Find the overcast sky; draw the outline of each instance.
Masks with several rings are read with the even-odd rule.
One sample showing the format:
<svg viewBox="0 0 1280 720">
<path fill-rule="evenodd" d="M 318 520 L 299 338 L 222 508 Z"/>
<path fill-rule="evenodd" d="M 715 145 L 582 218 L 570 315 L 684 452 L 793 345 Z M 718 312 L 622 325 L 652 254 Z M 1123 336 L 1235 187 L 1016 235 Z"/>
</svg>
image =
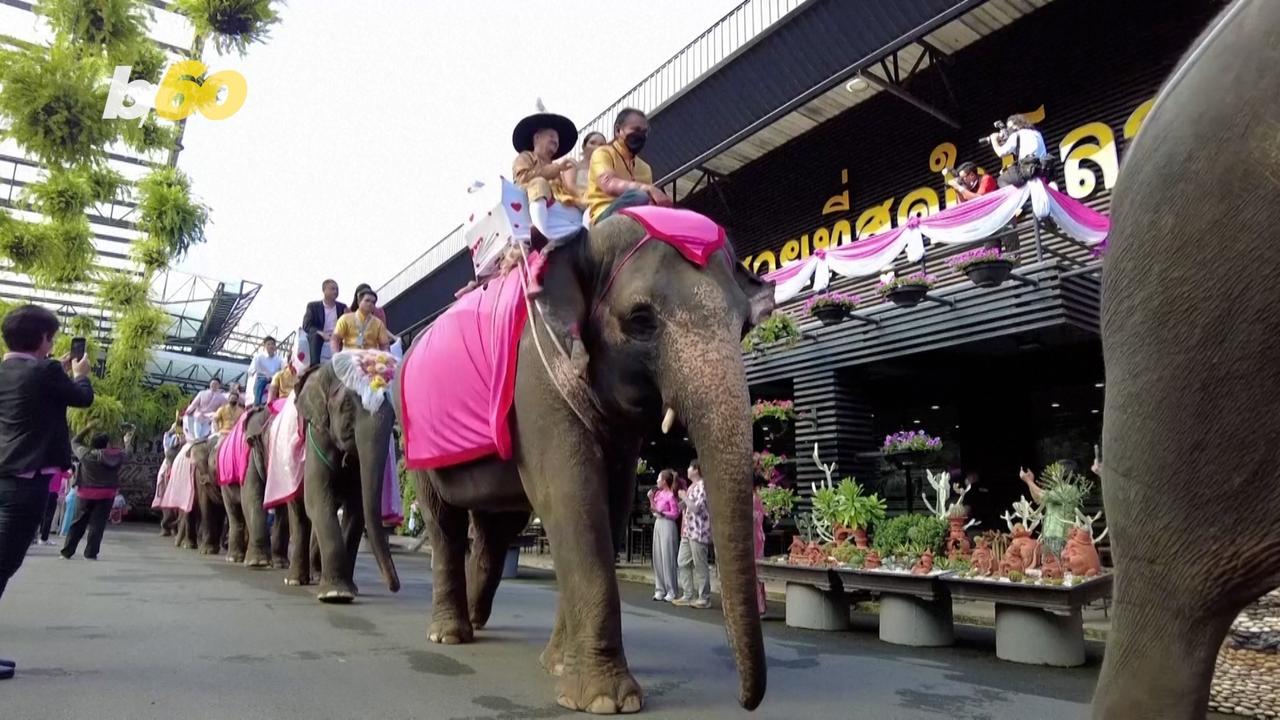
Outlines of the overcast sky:
<svg viewBox="0 0 1280 720">
<path fill-rule="evenodd" d="M 247 58 L 207 56 L 211 70 L 234 69 L 245 75 L 249 95 L 243 109 L 227 120 L 215 122 L 192 116 L 179 165 L 192 176 L 196 193 L 213 209 L 207 244 L 194 249 L 179 269 L 223 279 L 248 279 L 264 284 L 245 321 L 277 326 L 285 335 L 298 327 L 306 301 L 318 298 L 321 280 L 332 275 L 340 284 L 344 303 L 360 281 L 378 287 L 464 219 L 470 210 L 464 189 L 473 181 L 510 173 L 512 127 L 542 98 L 548 109 L 585 124 L 737 4 L 738 0 L 651 0 L 641 5 L 590 0 L 451 2 L 388 1 L 355 3 L 296 0 L 281 8 L 283 18 L 267 44 L 253 46 Z"/>
</svg>

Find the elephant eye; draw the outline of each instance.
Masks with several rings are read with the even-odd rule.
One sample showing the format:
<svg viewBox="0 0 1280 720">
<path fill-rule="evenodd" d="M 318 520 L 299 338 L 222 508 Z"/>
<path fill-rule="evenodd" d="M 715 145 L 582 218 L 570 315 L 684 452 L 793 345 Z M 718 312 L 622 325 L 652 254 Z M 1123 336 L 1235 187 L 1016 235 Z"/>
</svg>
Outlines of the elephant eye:
<svg viewBox="0 0 1280 720">
<path fill-rule="evenodd" d="M 657 331 L 658 323 L 657 317 L 651 306 L 646 305 L 636 305 L 626 316 L 622 322 L 622 328 L 624 333 L 633 339 L 645 341 L 650 340 Z"/>
</svg>

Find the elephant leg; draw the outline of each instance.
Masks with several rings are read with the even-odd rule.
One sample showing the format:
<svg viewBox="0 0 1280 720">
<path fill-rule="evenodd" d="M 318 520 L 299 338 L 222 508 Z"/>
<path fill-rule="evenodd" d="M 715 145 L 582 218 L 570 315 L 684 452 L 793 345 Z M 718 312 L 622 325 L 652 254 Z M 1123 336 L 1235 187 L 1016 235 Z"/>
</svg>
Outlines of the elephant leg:
<svg viewBox="0 0 1280 720">
<path fill-rule="evenodd" d="M 321 559 L 320 580 L 317 597 L 323 603 L 349 603 L 355 598 L 355 590 L 348 581 L 347 552 L 337 514 L 341 468 L 331 468 L 329 464 L 339 462 L 332 451 L 323 456 L 313 443 L 308 442 L 305 461 L 304 502 L 320 552 Z"/>
<path fill-rule="evenodd" d="M 261 450 L 254 446 L 251 450 L 250 460 L 240 492 L 242 513 L 245 519 L 247 536 L 247 544 L 244 562 L 247 567 L 258 569 L 264 569 L 271 566 L 271 556 L 270 537 L 274 531 L 268 529 L 267 511 L 263 508 L 265 497 L 265 471 Z M 276 510 L 276 525 L 287 515 L 287 510 L 282 506 Z"/>
<path fill-rule="evenodd" d="M 224 514 L 221 507 L 214 501 L 211 491 L 208 487 L 200 487 L 198 491 L 201 519 L 200 529 L 199 552 L 203 555 L 217 554 L 221 552 L 222 546 Z"/>
<path fill-rule="evenodd" d="M 175 510 L 175 525 L 173 534 L 174 538 L 174 546 L 178 548 L 182 548 L 184 539 L 187 533 L 187 514 Z"/>
<path fill-rule="evenodd" d="M 199 530 L 203 523 L 197 506 L 190 512 L 182 514 L 176 544 L 178 548 L 194 550 L 198 548 Z"/>
<path fill-rule="evenodd" d="M 176 534 L 178 519 L 176 511 L 169 509 L 162 510 L 160 535 L 163 537 L 170 537 Z"/>
<path fill-rule="evenodd" d="M 528 523 L 529 513 L 523 512 L 489 513 L 485 512 L 473 512 L 471 516 L 475 529 L 475 533 L 466 569 L 469 613 L 473 629 L 483 629 L 491 614 L 494 597 L 500 582 L 508 550 L 515 539 Z"/>
<path fill-rule="evenodd" d="M 346 488 L 343 518 L 341 524 L 347 563 L 346 568 L 347 574 L 345 578 L 354 592 L 358 595 L 359 589 L 354 580 L 355 565 L 361 542 L 367 529 L 365 524 L 360 495 L 360 490 L 358 486 Z M 377 529 L 368 529 L 371 533 Z"/>
<path fill-rule="evenodd" d="M 225 485 L 221 487 L 224 507 L 226 511 L 228 527 L 228 550 L 227 561 L 234 563 L 243 563 L 246 555 L 246 521 L 242 505 L 242 488 L 237 485 Z"/>
<path fill-rule="evenodd" d="M 318 582 L 323 571 L 323 557 L 320 550 L 319 540 L 313 531 L 310 536 L 308 554 L 310 562 L 312 582 Z"/>
<path fill-rule="evenodd" d="M 289 567 L 290 538 L 290 521 L 288 513 L 282 507 L 276 511 L 275 520 L 271 527 L 270 536 L 271 562 L 274 567 L 282 569 Z"/>
<path fill-rule="evenodd" d="M 621 637 L 621 605 L 615 569 L 614 539 L 610 513 L 610 492 L 606 464 L 591 438 L 582 435 L 569 416 L 562 423 L 546 420 L 541 411 L 534 422 L 519 424 L 518 462 L 522 479 L 549 536 L 561 601 L 565 608 L 564 669 L 557 684 L 557 703 L 570 709 L 602 714 L 638 712 L 643 704 L 643 692 L 628 668 Z M 521 405 L 517 398 L 517 419 L 521 419 Z M 565 458 L 574 458 L 572 466 L 566 467 Z"/>
<path fill-rule="evenodd" d="M 432 545 L 433 595 L 432 619 L 428 632 L 428 638 L 432 643 L 455 644 L 472 642 L 475 637 L 468 610 L 465 560 L 469 517 L 467 511 L 446 504 L 436 491 L 427 473 L 412 472 L 423 512 L 425 528 Z"/>
<path fill-rule="evenodd" d="M 287 504 L 291 537 L 289 570 L 284 584 L 297 586 L 308 585 L 312 583 L 311 556 L 311 544 L 312 540 L 311 525 L 302 500 L 298 497 Z M 277 508 L 277 515 L 281 514 L 283 508 Z"/>
<path fill-rule="evenodd" d="M 564 671 L 564 652 L 563 648 L 566 632 L 566 619 L 563 604 L 558 601 L 554 629 L 546 647 L 540 656 L 539 661 L 545 671 L 554 676 L 560 677 Z"/>
</svg>

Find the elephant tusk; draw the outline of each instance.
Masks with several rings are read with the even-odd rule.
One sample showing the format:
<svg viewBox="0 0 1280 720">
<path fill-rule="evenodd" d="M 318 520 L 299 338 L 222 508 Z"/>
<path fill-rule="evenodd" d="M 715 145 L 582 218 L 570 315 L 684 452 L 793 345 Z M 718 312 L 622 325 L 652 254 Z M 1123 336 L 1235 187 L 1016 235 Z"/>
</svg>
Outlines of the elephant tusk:
<svg viewBox="0 0 1280 720">
<path fill-rule="evenodd" d="M 668 407 L 661 424 L 661 430 L 664 435 L 669 433 L 676 420 L 676 411 L 672 408 Z"/>
</svg>

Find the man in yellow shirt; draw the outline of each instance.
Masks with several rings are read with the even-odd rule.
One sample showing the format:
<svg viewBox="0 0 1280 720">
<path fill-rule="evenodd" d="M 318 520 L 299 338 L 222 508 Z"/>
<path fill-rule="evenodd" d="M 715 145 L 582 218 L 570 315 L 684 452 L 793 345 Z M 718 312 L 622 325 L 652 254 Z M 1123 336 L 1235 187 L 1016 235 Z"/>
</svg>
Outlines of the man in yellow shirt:
<svg viewBox="0 0 1280 720">
<path fill-rule="evenodd" d="M 338 319 L 331 340 L 333 352 L 339 352 L 345 350 L 371 349 L 388 350 L 392 341 L 391 335 L 382 322 L 374 313 L 377 302 L 377 294 L 371 290 L 365 290 L 358 294 L 358 308 L 353 312 L 349 312 Z"/>
<path fill-rule="evenodd" d="M 238 390 L 233 390 L 228 394 L 227 402 L 214 413 L 214 426 L 216 434 L 223 435 L 230 432 L 239 418 L 245 412 L 244 407 L 240 402 L 240 396 Z"/>
<path fill-rule="evenodd" d="M 268 404 L 280 398 L 286 398 L 292 393 L 296 386 L 298 379 L 297 372 L 292 363 L 287 363 L 284 368 L 278 372 L 272 377 L 268 391 Z"/>
<path fill-rule="evenodd" d="M 564 156 L 573 148 L 577 138 L 577 130 L 569 118 L 553 113 L 540 112 L 522 119 L 513 131 L 513 146 L 519 153 L 513 163 L 513 179 L 527 194 L 531 222 L 552 244 L 576 234 L 582 228 L 582 214 L 580 200 L 573 189 L 565 186 L 562 176 L 576 165 L 573 160 Z"/>
<path fill-rule="evenodd" d="M 637 155 L 645 145 L 649 128 L 647 118 L 641 111 L 626 107 L 618 115 L 614 125 L 615 137 L 611 143 L 597 148 L 591 156 L 586 198 L 588 213 L 592 223 L 625 207 L 650 204 L 669 206 L 673 203 L 665 193 L 654 185 L 651 167 Z"/>
</svg>

